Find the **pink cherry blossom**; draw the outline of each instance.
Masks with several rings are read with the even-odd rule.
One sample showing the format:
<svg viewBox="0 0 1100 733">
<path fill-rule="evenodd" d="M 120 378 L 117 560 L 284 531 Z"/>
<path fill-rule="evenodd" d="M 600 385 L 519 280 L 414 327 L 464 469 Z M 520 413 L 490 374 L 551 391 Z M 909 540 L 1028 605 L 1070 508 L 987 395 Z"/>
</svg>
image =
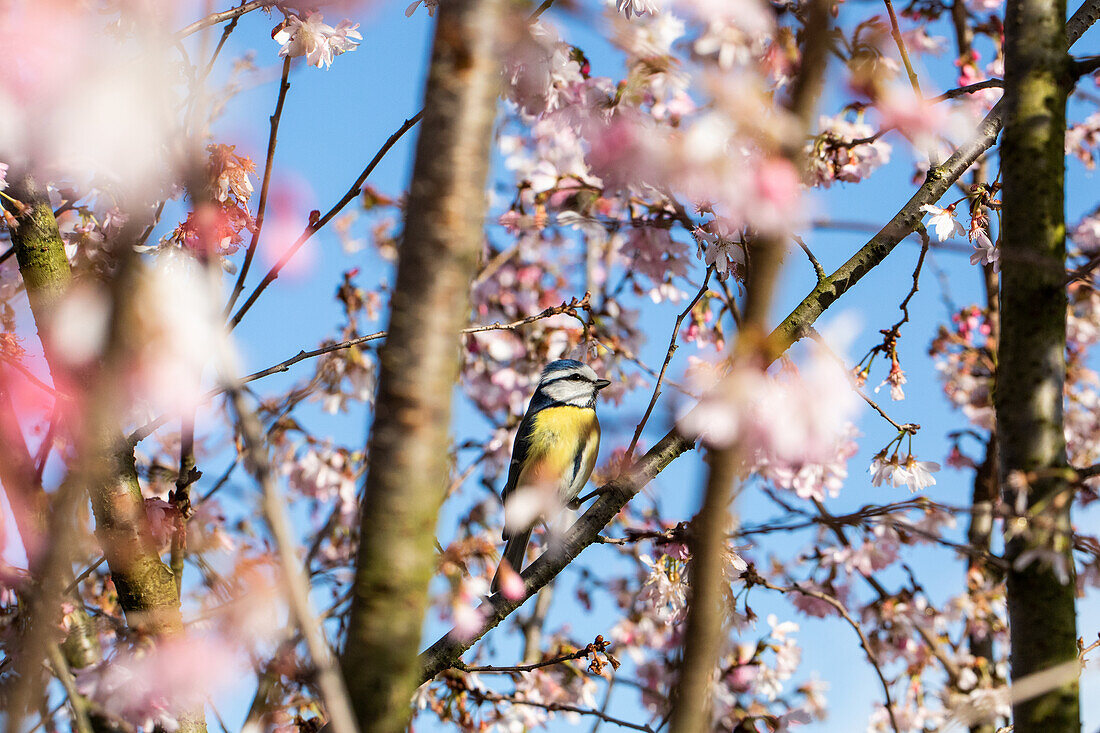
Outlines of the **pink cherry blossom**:
<svg viewBox="0 0 1100 733">
<path fill-rule="evenodd" d="M 734 234 L 728 224 L 721 220 L 716 219 L 701 227 L 697 227 L 694 231 L 700 255 L 708 266 L 713 265 L 719 277 L 726 280 L 733 273 L 738 279 L 742 279 L 746 261 L 744 244 L 734 239 Z"/>
<path fill-rule="evenodd" d="M 911 454 L 901 461 L 895 453 L 888 461 L 883 452 L 873 459 L 870 469 L 872 476 L 872 486 L 880 486 L 886 481 L 893 487 L 908 486 L 912 492 L 934 485 L 936 481 L 932 473 L 940 471 L 940 465 L 934 462 L 924 461 L 917 461 Z"/>
<path fill-rule="evenodd" d="M 487 594 L 488 586 L 483 579 L 477 579 L 483 582 L 478 585 L 464 588 L 456 595 L 452 609 L 452 616 L 453 626 L 451 634 L 456 640 L 464 640 L 473 637 L 481 628 L 487 616 L 487 609 L 480 604 L 480 599 Z"/>
<path fill-rule="evenodd" d="M 310 13 L 304 21 L 294 14 L 289 15 L 285 22 L 273 36 L 274 40 L 281 45 L 279 56 L 291 58 L 305 56 L 309 65 L 319 68 L 329 68 L 336 56 L 355 49 L 363 37 L 356 29 L 359 24 L 353 24 L 348 20 L 341 21 L 336 28 L 323 23 L 323 16 L 319 13 Z M 411 9 L 416 9 L 414 4 L 407 13 L 411 15 Z"/>
<path fill-rule="evenodd" d="M 1082 251 L 1087 252 L 1092 252 L 1100 249 L 1100 214 L 1095 213 L 1085 217 L 1070 231 L 1069 236 Z"/>
<path fill-rule="evenodd" d="M 679 420 L 679 427 L 689 435 L 701 435 L 708 444 L 718 446 L 739 445 L 751 455 L 760 452 L 772 462 L 781 462 L 792 466 L 830 461 L 836 456 L 836 441 L 847 434 L 849 419 L 857 408 L 857 399 L 845 370 L 827 356 L 815 356 L 807 366 L 784 379 L 769 376 L 750 366 L 738 366 L 701 400 L 699 405 Z"/>
<path fill-rule="evenodd" d="M 828 188 L 836 181 L 858 182 L 866 178 L 876 169 L 890 161 L 891 147 L 889 143 L 880 138 L 856 145 L 850 144 L 857 140 L 868 140 L 875 135 L 875 130 L 863 121 L 849 121 L 843 116 L 830 117 L 822 116 L 818 124 L 820 131 L 817 137 L 806 146 L 814 184 Z"/>
<path fill-rule="evenodd" d="M 138 647 L 120 650 L 114 658 L 98 667 L 81 670 L 77 679 L 79 689 L 109 713 L 140 727 L 163 725 L 169 730 L 175 730 L 179 714 L 204 704 L 206 697 L 236 681 L 245 667 L 226 640 L 191 634 L 186 638 L 166 640 L 154 647 Z"/>
<path fill-rule="evenodd" d="M 872 474 L 872 486 L 880 486 L 886 481 L 892 486 L 896 486 L 907 483 L 909 477 L 907 471 L 900 463 L 896 454 L 887 460 L 883 453 L 874 458 L 869 469 Z"/>
</svg>

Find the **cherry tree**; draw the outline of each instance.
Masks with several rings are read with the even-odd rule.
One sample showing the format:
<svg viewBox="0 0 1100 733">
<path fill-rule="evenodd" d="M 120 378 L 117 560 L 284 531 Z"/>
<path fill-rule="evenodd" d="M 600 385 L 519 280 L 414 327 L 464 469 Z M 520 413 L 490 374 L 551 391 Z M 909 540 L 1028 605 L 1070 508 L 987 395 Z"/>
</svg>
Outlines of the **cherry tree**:
<svg viewBox="0 0 1100 733">
<path fill-rule="evenodd" d="M 1100 388 L 1090 349 L 1100 338 L 1100 208 L 1072 184 L 1095 165 L 1100 132 L 1099 60 L 1075 45 L 1100 17 L 1098 0 L 1071 9 L 1051 0 L 890 1 L 648 0 L 587 1 L 419 0 L 402 9 L 349 1 L 162 4 L 140 0 L 37 0 L 0 8 L 8 65 L 0 83 L 0 619 L 0 694 L 10 730 L 305 730 L 557 730 L 583 723 L 651 732 L 828 730 L 841 711 L 875 731 L 1080 731 L 1082 669 L 1100 639 L 1080 605 L 1095 602 L 1100 546 L 1088 523 L 1100 475 Z M 505 569 L 493 595 L 504 513 L 499 496 L 515 432 L 543 364 L 579 358 L 613 383 L 602 394 L 603 442 L 592 488 L 579 509 L 524 491 L 531 513 L 547 513 L 521 572 Z M 421 106 L 407 109 L 336 200 L 316 208 L 285 162 L 299 148 L 340 150 L 348 142 L 294 131 L 294 120 L 333 116 L 355 136 L 354 94 L 389 110 L 393 83 L 364 63 L 348 87 L 303 112 L 294 97 L 351 68 L 394 22 L 431 33 Z M 845 641 L 862 665 L 857 712 L 829 708 L 830 689 L 848 676 L 807 662 L 825 642 L 811 628 Z M 296 308 L 309 309 L 310 343 L 289 340 L 280 324 Z M 380 182 L 379 168 L 408 148 L 413 163 L 394 188 Z M 842 314 L 869 275 L 879 294 Z M 279 278 L 307 277 L 304 305 Z M 297 270 L 321 250 L 326 263 L 312 277 Z M 252 368 L 272 348 L 288 357 Z"/>
</svg>

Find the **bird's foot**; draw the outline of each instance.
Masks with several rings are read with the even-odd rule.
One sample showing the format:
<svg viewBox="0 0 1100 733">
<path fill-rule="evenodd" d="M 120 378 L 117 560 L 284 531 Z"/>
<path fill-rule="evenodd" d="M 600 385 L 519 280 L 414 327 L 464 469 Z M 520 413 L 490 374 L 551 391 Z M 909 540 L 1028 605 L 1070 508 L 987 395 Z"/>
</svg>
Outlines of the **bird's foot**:
<svg viewBox="0 0 1100 733">
<path fill-rule="evenodd" d="M 572 510 L 578 510 L 582 504 L 593 498 L 601 495 L 607 491 L 604 487 L 600 487 L 585 495 L 574 499 L 567 504 L 567 507 Z"/>
</svg>

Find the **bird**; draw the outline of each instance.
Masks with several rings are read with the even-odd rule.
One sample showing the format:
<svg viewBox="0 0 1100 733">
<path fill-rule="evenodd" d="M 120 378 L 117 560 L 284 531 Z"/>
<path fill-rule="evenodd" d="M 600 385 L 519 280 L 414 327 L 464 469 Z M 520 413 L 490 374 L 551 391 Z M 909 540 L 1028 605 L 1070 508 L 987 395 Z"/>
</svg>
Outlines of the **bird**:
<svg viewBox="0 0 1100 733">
<path fill-rule="evenodd" d="M 501 568 L 505 561 L 516 573 L 521 570 L 535 520 L 517 526 L 507 520 L 509 498 L 518 490 L 556 489 L 561 507 L 573 503 L 591 475 L 599 449 L 600 428 L 595 409 L 598 392 L 611 384 L 610 380 L 600 378 L 591 367 L 576 360 L 561 358 L 546 365 L 515 437 L 507 481 L 501 493 L 506 515 L 503 537 L 506 543 L 502 558 L 491 585 L 493 593 L 499 590 Z"/>
</svg>

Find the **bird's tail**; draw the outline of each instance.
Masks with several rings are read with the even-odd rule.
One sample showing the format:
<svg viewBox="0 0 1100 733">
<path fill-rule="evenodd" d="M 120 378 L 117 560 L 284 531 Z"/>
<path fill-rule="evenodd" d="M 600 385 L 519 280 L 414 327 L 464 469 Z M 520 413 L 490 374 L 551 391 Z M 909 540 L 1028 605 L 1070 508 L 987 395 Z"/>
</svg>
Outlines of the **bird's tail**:
<svg viewBox="0 0 1100 733">
<path fill-rule="evenodd" d="M 514 534 L 508 538 L 502 557 L 501 565 L 506 561 L 517 574 L 521 571 L 532 532 L 531 528 Z M 501 566 L 499 564 L 491 584 L 491 590 L 494 594 L 499 591 Z"/>
</svg>

